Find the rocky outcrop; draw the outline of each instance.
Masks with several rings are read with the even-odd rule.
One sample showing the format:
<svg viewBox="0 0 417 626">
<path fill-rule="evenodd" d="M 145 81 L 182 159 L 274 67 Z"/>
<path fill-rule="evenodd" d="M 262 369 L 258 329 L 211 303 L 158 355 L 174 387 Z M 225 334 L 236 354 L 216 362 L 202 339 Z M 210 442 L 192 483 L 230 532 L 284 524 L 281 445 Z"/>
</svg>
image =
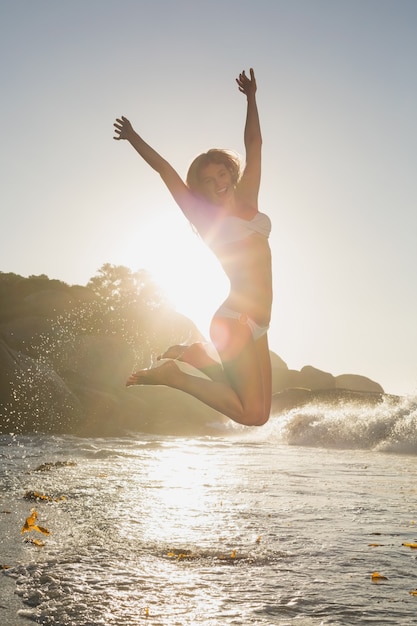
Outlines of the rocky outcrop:
<svg viewBox="0 0 417 626">
<path fill-rule="evenodd" d="M 272 406 L 271 413 L 277 416 L 292 410 L 301 408 L 307 405 L 318 407 L 335 407 L 343 405 L 349 405 L 374 406 L 382 403 L 388 396 L 391 401 L 399 401 L 398 397 L 378 392 L 366 391 L 358 391 L 347 389 L 330 389 L 314 390 L 303 388 L 292 388 L 283 390 L 274 394 L 272 400 Z"/>
<path fill-rule="evenodd" d="M 335 377 L 335 389 L 349 389 L 360 392 L 383 393 L 383 389 L 379 384 L 364 376 L 357 375 L 351 374 L 343 374 Z"/>
<path fill-rule="evenodd" d="M 190 320 L 164 307 L 157 308 L 144 323 L 144 341 L 129 341 L 123 338 L 120 332 L 105 328 L 99 333 L 90 330 L 95 322 L 97 298 L 90 290 L 82 287 L 69 287 L 63 291 L 44 289 L 17 299 L 10 304 L 0 324 L 0 433 L 28 433 L 33 431 L 107 436 L 133 430 L 148 432 L 192 433 L 213 430 L 205 424 L 223 421 L 222 417 L 207 409 L 196 400 L 174 390 L 159 388 L 157 393 L 143 388 L 127 389 L 124 383 L 133 369 L 149 366 L 150 360 L 170 344 L 202 340 L 201 335 Z"/>
<path fill-rule="evenodd" d="M 308 405 L 333 406 L 344 404 L 350 404 L 374 405 L 383 401 L 386 396 L 381 385 L 364 376 L 349 374 L 334 376 L 311 366 L 304 366 L 300 371 L 288 369 L 284 361 L 275 355 L 272 359 L 273 373 L 273 385 L 272 414 L 277 415 Z M 396 399 L 393 395 L 389 399 Z"/>
<path fill-rule="evenodd" d="M 0 392 L 1 396 L 0 413 L 0 433 L 14 432 L 23 433 L 36 431 L 62 433 L 77 432 L 84 414 L 82 404 L 66 383 L 49 365 L 8 347 L 3 340 L 0 340 Z"/>
<path fill-rule="evenodd" d="M 146 334 L 127 340 L 122 333 L 105 328 L 100 332 L 93 331 L 98 298 L 89 288 L 69 287 L 59 291 L 44 289 L 13 299 L 4 307 L 0 330 L 0 433 L 27 433 L 35 431 L 97 436 L 115 435 L 130 430 L 177 435 L 216 434 L 229 420 L 192 397 L 179 391 L 163 387 L 125 387 L 125 382 L 132 369 L 149 366 L 152 360 L 169 345 L 177 343 L 190 343 L 203 339 L 191 321 L 164 307 L 155 310 L 146 322 Z M 365 377 L 351 374 L 336 376 L 306 364 L 300 371 L 289 369 L 281 357 L 271 352 L 273 376 L 273 413 L 278 414 L 312 401 L 340 402 L 347 398 L 357 401 L 380 401 L 384 391 L 379 384 Z"/>
<path fill-rule="evenodd" d="M 14 347 L 9 346 L 4 339 L 0 340 L 0 391 L 2 402 L 0 413 L 0 431 L 25 433 L 35 431 L 76 434 L 86 436 L 109 436 L 131 431 L 184 435 L 203 434 L 215 434 L 228 420 L 217 412 L 207 407 L 194 398 L 176 390 L 163 387 L 125 387 L 126 378 L 135 366 L 134 349 L 123 339 L 111 336 L 87 335 L 64 337 L 34 317 L 33 330 L 49 331 L 47 356 L 40 359 L 33 356 L 34 346 L 42 340 L 34 333 L 30 341 L 30 318 L 18 321 L 15 327 L 10 323 L 1 331 Z M 336 377 L 312 367 L 304 367 L 300 371 L 289 370 L 280 357 L 271 352 L 273 368 L 273 392 L 272 413 L 278 414 L 313 401 L 333 403 L 348 400 L 377 402 L 383 397 L 383 390 L 378 384 L 359 376 Z M 341 382 L 347 385 L 342 389 L 338 386 Z"/>
<path fill-rule="evenodd" d="M 318 369 L 309 365 L 304 366 L 301 370 L 292 370 L 288 368 L 284 361 L 275 355 L 271 358 L 273 370 L 273 394 L 287 389 L 294 388 L 303 388 L 316 391 L 323 390 L 340 389 L 338 390 L 347 389 L 353 391 L 375 393 L 384 393 L 383 388 L 376 382 L 364 376 L 349 374 L 334 376 L 330 373 Z"/>
</svg>

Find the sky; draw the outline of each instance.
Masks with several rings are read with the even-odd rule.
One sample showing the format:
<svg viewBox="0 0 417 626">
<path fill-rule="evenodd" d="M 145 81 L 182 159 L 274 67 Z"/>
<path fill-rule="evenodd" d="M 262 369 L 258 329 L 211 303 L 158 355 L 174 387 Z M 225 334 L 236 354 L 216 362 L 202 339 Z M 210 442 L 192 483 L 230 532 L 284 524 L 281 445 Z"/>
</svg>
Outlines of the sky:
<svg viewBox="0 0 417 626">
<path fill-rule="evenodd" d="M 126 142 L 113 141 L 113 119 L 125 114 L 140 134 L 184 176 L 193 158 L 211 147 L 230 148 L 242 154 L 246 99 L 238 90 L 234 78 L 244 69 L 255 68 L 263 142 L 263 167 L 259 209 L 271 216 L 274 294 L 269 346 L 294 370 L 308 364 L 336 375 L 354 372 L 378 381 L 388 393 L 414 395 L 417 391 L 417 173 L 417 1 L 411 0 L 155 0 L 1 0 L 0 7 L 1 98 L 2 124 L 0 151 L 1 238 L 0 270 L 26 276 L 43 274 L 73 284 L 85 285 L 104 263 L 149 270 L 179 311 L 191 317 L 207 337 L 210 317 L 227 293 L 227 283 L 216 260 L 193 232 L 159 179 Z"/>
</svg>

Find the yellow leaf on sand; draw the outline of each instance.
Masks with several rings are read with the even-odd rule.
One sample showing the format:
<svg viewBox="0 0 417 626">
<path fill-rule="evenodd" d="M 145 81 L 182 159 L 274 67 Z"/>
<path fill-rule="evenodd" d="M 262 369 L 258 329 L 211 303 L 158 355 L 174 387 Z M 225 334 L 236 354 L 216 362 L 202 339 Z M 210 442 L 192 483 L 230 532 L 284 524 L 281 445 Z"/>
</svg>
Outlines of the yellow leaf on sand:
<svg viewBox="0 0 417 626">
<path fill-rule="evenodd" d="M 413 549 L 417 549 L 417 543 L 413 543 L 406 542 L 402 543 L 402 546 L 408 547 Z"/>
<path fill-rule="evenodd" d="M 380 547 L 384 545 L 385 544 L 375 543 L 371 543 L 367 545 L 370 547 Z"/>
<path fill-rule="evenodd" d="M 25 523 L 22 528 L 21 533 L 28 532 L 33 529 L 33 527 L 35 524 L 37 517 L 37 513 L 35 509 L 31 509 L 31 515 L 26 519 Z"/>
<path fill-rule="evenodd" d="M 26 532 L 35 531 L 48 535 L 50 534 L 46 528 L 36 525 L 36 522 L 38 515 L 35 509 L 31 509 L 31 514 L 26 520 L 21 530 L 22 534 Z"/>
<path fill-rule="evenodd" d="M 382 575 L 378 572 L 373 572 L 371 576 L 372 581 L 375 581 L 388 580 L 388 578 Z"/>
<path fill-rule="evenodd" d="M 417 589 L 415 589 L 411 591 L 410 590 L 409 594 L 415 596 L 417 596 Z"/>
</svg>

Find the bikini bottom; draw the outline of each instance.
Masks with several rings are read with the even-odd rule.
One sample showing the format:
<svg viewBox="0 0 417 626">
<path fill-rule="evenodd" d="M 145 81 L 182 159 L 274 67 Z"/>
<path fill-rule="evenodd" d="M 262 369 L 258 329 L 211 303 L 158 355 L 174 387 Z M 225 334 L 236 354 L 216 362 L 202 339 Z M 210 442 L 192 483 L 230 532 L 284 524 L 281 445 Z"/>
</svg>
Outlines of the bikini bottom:
<svg viewBox="0 0 417 626">
<path fill-rule="evenodd" d="M 222 304 L 216 312 L 214 316 L 238 320 L 242 324 L 248 326 L 251 332 L 253 339 L 256 341 L 268 332 L 270 326 L 260 326 L 255 322 L 246 314 L 238 312 Z"/>
</svg>

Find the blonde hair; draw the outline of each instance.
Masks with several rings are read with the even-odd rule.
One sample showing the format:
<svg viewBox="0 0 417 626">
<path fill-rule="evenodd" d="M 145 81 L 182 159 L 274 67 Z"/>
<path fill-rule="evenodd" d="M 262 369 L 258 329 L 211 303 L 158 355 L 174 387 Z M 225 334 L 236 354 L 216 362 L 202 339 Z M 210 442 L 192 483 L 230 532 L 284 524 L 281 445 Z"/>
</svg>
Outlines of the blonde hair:
<svg viewBox="0 0 417 626">
<path fill-rule="evenodd" d="M 219 149 L 209 149 L 206 153 L 202 153 L 194 159 L 189 168 L 186 179 L 186 183 L 191 190 L 195 192 L 201 192 L 201 173 L 204 168 L 211 164 L 215 164 L 224 165 L 231 175 L 234 186 L 239 180 L 241 173 L 241 167 L 239 155 L 231 151 Z"/>
</svg>

